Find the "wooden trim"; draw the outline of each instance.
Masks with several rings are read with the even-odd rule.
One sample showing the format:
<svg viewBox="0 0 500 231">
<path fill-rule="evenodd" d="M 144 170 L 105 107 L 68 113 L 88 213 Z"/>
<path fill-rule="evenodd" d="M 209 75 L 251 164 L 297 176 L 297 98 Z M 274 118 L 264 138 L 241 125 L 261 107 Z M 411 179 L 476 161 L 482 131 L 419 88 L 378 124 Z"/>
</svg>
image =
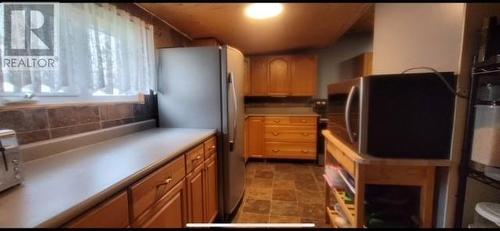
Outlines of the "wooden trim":
<svg viewBox="0 0 500 231">
<path fill-rule="evenodd" d="M 355 216 L 355 224 L 353 224 L 353 227 L 357 228 L 361 228 L 364 223 L 364 214 L 365 206 L 364 202 L 365 198 L 365 184 L 366 186 L 365 177 L 365 173 L 366 173 L 364 165 L 357 165 L 357 167 L 355 170 L 355 187 L 356 191 L 355 198 L 355 207 L 356 211 Z"/>
<path fill-rule="evenodd" d="M 142 100 L 142 102 L 139 98 L 138 100 L 133 100 L 113 101 L 91 102 L 72 102 L 50 103 L 44 103 L 44 102 L 32 104 L 7 105 L 4 105 L 0 106 L 0 112 L 3 111 L 17 110 L 24 109 L 34 109 L 43 108 L 45 109 L 62 107 L 79 106 L 98 106 L 102 105 L 121 104 L 144 104 L 144 100 Z"/>
<path fill-rule="evenodd" d="M 151 15 L 164 23 L 175 31 L 182 35 L 183 36 L 191 41 L 194 39 L 190 37 L 190 36 L 180 30 L 176 27 L 171 24 L 167 21 L 160 17 L 159 17 L 155 14 L 147 9 L 143 7 L 138 3 L 132 3 L 134 4 Z"/>
<path fill-rule="evenodd" d="M 364 154 L 360 154 L 353 150 L 342 141 L 336 137 L 328 130 L 323 130 L 322 133 L 326 141 L 330 142 L 348 156 L 352 160 L 360 164 L 375 164 L 392 165 L 415 166 L 450 166 L 451 162 L 449 159 L 408 159 L 400 158 L 402 159 L 388 158 L 381 158 L 368 155 Z"/>
<path fill-rule="evenodd" d="M 422 228 L 429 228 L 433 227 L 433 212 L 435 180 L 435 167 L 431 166 L 426 169 L 426 177 L 421 187 L 420 194 L 420 200 L 421 220 Z"/>
</svg>

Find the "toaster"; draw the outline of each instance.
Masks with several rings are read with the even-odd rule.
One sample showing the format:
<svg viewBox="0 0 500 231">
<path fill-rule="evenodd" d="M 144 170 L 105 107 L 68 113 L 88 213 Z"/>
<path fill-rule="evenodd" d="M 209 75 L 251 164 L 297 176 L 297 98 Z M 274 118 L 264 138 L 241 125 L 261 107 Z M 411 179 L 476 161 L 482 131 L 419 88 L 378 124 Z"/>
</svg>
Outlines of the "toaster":
<svg viewBox="0 0 500 231">
<path fill-rule="evenodd" d="M 2 129 L 0 132 L 0 192 L 5 190 L 21 183 L 23 179 L 22 170 L 22 166 L 20 152 L 17 140 L 15 131 L 7 129 Z"/>
</svg>

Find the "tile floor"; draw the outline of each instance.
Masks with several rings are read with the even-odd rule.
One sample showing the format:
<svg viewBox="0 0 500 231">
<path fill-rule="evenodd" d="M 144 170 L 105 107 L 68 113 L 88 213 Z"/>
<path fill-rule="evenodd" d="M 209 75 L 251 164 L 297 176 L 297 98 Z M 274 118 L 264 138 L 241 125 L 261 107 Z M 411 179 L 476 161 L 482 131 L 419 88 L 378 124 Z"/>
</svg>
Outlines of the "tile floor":
<svg viewBox="0 0 500 231">
<path fill-rule="evenodd" d="M 239 223 L 315 223 L 316 227 L 331 227 L 325 221 L 325 214 L 324 210 L 325 196 L 324 184 L 322 179 L 323 167 L 319 166 L 313 162 L 295 162 L 269 161 L 249 161 L 247 164 L 247 172 L 246 179 L 247 183 L 245 195 L 242 203 L 233 221 Z"/>
</svg>

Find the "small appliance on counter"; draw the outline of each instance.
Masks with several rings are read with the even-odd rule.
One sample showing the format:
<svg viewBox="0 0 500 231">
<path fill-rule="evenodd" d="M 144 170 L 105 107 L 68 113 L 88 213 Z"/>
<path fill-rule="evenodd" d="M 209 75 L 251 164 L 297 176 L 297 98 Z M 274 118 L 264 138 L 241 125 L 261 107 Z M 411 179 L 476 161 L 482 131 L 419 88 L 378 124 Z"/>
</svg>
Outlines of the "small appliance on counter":
<svg viewBox="0 0 500 231">
<path fill-rule="evenodd" d="M 20 153 L 15 131 L 6 129 L 0 131 L 0 188 L 0 192 L 12 187 L 21 183 L 23 177 L 22 174 L 22 166 Z"/>
</svg>

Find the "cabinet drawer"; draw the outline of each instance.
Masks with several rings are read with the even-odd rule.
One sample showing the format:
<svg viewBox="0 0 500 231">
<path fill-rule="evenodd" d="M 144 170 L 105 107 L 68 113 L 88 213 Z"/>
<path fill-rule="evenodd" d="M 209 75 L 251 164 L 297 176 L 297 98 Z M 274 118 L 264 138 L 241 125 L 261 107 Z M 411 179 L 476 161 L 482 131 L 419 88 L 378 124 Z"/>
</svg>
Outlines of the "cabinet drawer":
<svg viewBox="0 0 500 231">
<path fill-rule="evenodd" d="M 203 163 L 204 159 L 204 148 L 203 144 L 200 144 L 186 153 L 186 172 L 188 173 L 198 166 Z"/>
<path fill-rule="evenodd" d="M 290 124 L 297 125 L 316 125 L 317 121 L 317 117 L 291 117 L 289 118 Z"/>
<path fill-rule="evenodd" d="M 274 156 L 294 156 L 298 157 L 303 156 L 316 156 L 316 143 L 300 143 L 278 142 L 265 142 L 264 148 L 265 152 L 265 155 Z"/>
<path fill-rule="evenodd" d="M 266 116 L 264 120 L 264 124 L 267 125 L 289 125 L 290 123 L 289 117 L 280 117 Z"/>
<path fill-rule="evenodd" d="M 80 216 L 68 224 L 67 227 L 72 228 L 124 228 L 129 226 L 128 201 L 127 192 L 123 192 L 102 203 L 101 204 Z"/>
<path fill-rule="evenodd" d="M 209 158 L 211 155 L 215 154 L 217 150 L 216 137 L 217 136 L 214 136 L 204 142 L 205 155 L 205 159 Z"/>
<path fill-rule="evenodd" d="M 264 137 L 266 141 L 273 141 L 294 142 L 312 142 L 312 143 L 316 142 L 316 126 L 282 126 L 266 125 L 265 128 L 265 133 Z"/>
<path fill-rule="evenodd" d="M 336 148 L 333 144 L 329 143 L 327 145 L 327 151 L 332 154 L 335 159 L 351 176 L 355 176 L 355 162 L 352 160 L 345 154 L 340 150 Z"/>
<path fill-rule="evenodd" d="M 265 124 L 268 125 L 293 125 L 295 126 L 300 125 L 315 126 L 317 122 L 317 118 L 312 116 L 298 116 L 282 117 L 268 116 L 266 117 L 265 118 Z"/>
<path fill-rule="evenodd" d="M 186 172 L 185 169 L 185 158 L 183 154 L 174 160 L 157 170 L 138 182 L 131 186 L 130 189 L 132 204 L 132 218 L 135 219 L 156 202 L 175 185 L 184 178 Z"/>
</svg>

